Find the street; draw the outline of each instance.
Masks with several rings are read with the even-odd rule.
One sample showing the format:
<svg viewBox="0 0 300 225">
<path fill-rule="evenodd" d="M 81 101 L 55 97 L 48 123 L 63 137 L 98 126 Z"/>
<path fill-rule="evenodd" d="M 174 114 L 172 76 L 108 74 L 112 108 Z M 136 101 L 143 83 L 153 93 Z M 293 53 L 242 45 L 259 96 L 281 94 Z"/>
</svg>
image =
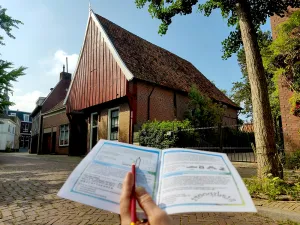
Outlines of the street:
<svg viewBox="0 0 300 225">
<path fill-rule="evenodd" d="M 109 212 L 84 205 L 57 197 L 56 194 L 70 173 L 80 161 L 81 159 L 77 157 L 73 157 L 53 155 L 31 155 L 27 153 L 0 153 L 0 225 L 5 224 L 74 224 L 104 224 L 108 225 L 113 224 L 119 224 L 119 216 Z M 245 225 L 249 224 L 254 225 L 279 224 L 269 218 L 263 217 L 257 214 L 245 213 L 194 213 L 172 216 L 175 224 L 194 224 L 227 225 L 231 224 Z"/>
</svg>

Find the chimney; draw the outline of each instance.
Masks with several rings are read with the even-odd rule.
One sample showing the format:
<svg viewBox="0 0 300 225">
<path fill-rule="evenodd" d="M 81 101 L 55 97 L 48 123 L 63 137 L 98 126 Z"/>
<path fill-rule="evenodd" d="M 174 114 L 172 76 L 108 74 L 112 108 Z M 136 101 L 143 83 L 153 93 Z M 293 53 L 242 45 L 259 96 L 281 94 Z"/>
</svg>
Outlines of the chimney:
<svg viewBox="0 0 300 225">
<path fill-rule="evenodd" d="M 65 72 L 65 67 L 63 64 L 63 72 L 60 73 L 60 80 L 71 80 L 71 74 L 67 72 Z"/>
</svg>

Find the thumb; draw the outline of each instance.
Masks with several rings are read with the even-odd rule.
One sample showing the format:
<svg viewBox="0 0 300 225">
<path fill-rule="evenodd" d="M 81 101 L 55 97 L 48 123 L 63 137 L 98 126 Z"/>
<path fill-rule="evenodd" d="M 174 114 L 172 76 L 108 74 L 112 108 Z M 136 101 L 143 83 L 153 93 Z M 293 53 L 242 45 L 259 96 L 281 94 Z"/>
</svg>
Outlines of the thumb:
<svg viewBox="0 0 300 225">
<path fill-rule="evenodd" d="M 155 204 L 155 203 L 150 195 L 146 191 L 143 187 L 138 187 L 140 186 L 136 187 L 136 197 L 138 202 L 141 207 L 145 212 L 148 217 L 154 216 L 156 211 L 161 209 Z"/>
</svg>

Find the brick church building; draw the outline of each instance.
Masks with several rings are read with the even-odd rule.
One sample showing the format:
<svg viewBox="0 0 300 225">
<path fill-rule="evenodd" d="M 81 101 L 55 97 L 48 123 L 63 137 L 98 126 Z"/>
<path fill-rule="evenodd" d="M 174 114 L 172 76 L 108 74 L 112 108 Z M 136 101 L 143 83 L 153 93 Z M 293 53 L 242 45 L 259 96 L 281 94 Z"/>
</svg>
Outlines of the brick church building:
<svg viewBox="0 0 300 225">
<path fill-rule="evenodd" d="M 300 149 L 300 117 L 295 116 L 290 113 L 290 105 L 289 100 L 292 95 L 292 91 L 291 91 L 287 82 L 284 76 L 281 76 L 279 83 L 279 96 L 281 113 L 282 121 L 282 125 L 284 141 L 284 147 L 286 152 L 292 152 Z M 274 40 L 277 36 L 276 31 L 276 26 L 281 23 L 287 20 L 290 14 L 295 11 L 300 9 L 294 9 L 290 8 L 286 16 L 282 18 L 276 15 L 271 17 L 272 34 Z"/>
</svg>

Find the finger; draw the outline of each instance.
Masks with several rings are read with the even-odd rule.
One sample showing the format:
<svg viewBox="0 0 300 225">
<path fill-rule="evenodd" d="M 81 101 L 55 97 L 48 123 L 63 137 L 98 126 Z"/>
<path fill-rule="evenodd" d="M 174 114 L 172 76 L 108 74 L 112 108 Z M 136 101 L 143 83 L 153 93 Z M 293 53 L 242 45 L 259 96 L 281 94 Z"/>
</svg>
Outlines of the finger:
<svg viewBox="0 0 300 225">
<path fill-rule="evenodd" d="M 124 223 L 122 221 L 122 225 L 128 222 L 129 225 L 131 220 L 130 209 L 130 199 L 132 191 L 133 185 L 133 177 L 132 173 L 128 172 L 123 182 L 122 189 L 122 191 L 120 201 L 120 212 L 121 218 Z"/>
<path fill-rule="evenodd" d="M 138 202 L 141 207 L 145 212 L 148 217 L 154 216 L 155 215 L 155 211 L 160 210 L 160 209 L 155 203 L 152 198 L 146 191 L 143 187 L 136 187 L 136 197 Z"/>
</svg>

